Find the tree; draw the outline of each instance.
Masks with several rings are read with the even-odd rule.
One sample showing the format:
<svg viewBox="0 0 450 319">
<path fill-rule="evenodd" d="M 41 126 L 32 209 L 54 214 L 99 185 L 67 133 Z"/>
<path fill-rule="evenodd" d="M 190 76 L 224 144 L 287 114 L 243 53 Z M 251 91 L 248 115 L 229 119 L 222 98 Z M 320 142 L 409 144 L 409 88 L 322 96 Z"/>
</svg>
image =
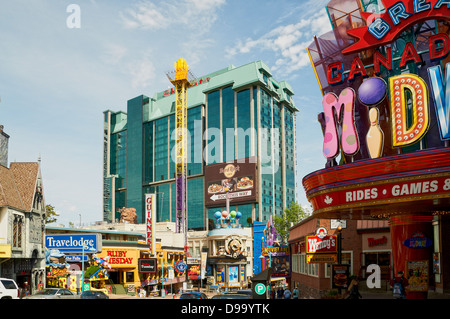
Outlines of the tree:
<svg viewBox="0 0 450 319">
<path fill-rule="evenodd" d="M 59 215 L 54 209 L 54 206 L 53 206 L 49 204 L 47 205 L 46 206 L 46 210 L 45 223 L 47 224 L 56 222 Z"/>
<path fill-rule="evenodd" d="M 284 210 L 283 216 L 274 216 L 274 226 L 278 232 L 281 237 L 283 238 L 283 242 L 287 243 L 289 236 L 289 228 L 298 223 L 304 219 L 310 216 L 310 213 L 306 211 L 297 203 L 292 201 L 289 207 Z"/>
</svg>

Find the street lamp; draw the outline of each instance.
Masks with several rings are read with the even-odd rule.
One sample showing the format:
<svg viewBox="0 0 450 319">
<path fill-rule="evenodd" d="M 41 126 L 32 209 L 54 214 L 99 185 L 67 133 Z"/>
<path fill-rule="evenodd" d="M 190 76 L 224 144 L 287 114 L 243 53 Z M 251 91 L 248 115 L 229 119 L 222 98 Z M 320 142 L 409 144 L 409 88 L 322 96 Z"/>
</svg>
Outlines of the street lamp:
<svg viewBox="0 0 450 319">
<path fill-rule="evenodd" d="M 83 244 L 82 247 L 82 261 L 81 259 L 82 267 L 82 275 L 81 288 L 81 292 L 85 291 L 84 290 L 84 277 L 85 279 L 84 273 L 85 275 L 84 267 L 84 263 L 85 249 L 92 252 L 94 250 L 91 246 L 91 248 L 86 245 Z"/>
<path fill-rule="evenodd" d="M 337 239 L 338 259 L 338 265 L 341 265 L 342 263 L 342 229 L 343 229 L 341 225 L 340 224 L 337 228 Z"/>
<path fill-rule="evenodd" d="M 269 299 L 271 295 L 271 276 L 270 274 L 268 286 L 268 289 Z M 267 253 L 269 257 L 269 263 L 268 268 L 271 268 L 271 252 L 267 252 Z M 262 254 L 258 257 L 260 258 L 262 263 L 265 265 L 265 258 Z"/>
<path fill-rule="evenodd" d="M 338 265 L 341 265 L 342 263 L 342 229 L 343 229 L 341 225 L 340 224 L 337 228 L 337 257 Z M 341 294 L 341 288 L 339 285 L 338 289 L 338 293 Z"/>
</svg>

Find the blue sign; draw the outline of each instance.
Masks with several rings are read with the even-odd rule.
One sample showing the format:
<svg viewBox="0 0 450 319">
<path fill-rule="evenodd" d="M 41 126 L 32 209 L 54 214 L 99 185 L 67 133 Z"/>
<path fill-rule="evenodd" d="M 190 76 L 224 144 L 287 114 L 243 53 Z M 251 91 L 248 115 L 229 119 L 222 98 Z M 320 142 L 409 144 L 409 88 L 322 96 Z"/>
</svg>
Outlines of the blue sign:
<svg viewBox="0 0 450 319">
<path fill-rule="evenodd" d="M 180 273 L 185 271 L 187 267 L 187 264 L 181 261 L 179 261 L 175 263 L 175 267 L 176 271 Z"/>
<path fill-rule="evenodd" d="M 421 233 L 417 233 L 412 236 L 412 237 L 408 239 L 403 242 L 403 245 L 407 246 L 407 247 L 415 249 L 426 248 L 432 245 L 432 241 Z"/>
<path fill-rule="evenodd" d="M 88 257 L 87 255 L 81 256 L 83 255 L 65 255 L 66 258 L 66 262 L 75 262 L 88 261 Z"/>
<path fill-rule="evenodd" d="M 56 249 L 64 253 L 94 253 L 101 252 L 102 248 L 102 243 L 101 234 L 56 234 L 52 235 L 45 235 L 45 245 L 48 250 Z"/>
</svg>

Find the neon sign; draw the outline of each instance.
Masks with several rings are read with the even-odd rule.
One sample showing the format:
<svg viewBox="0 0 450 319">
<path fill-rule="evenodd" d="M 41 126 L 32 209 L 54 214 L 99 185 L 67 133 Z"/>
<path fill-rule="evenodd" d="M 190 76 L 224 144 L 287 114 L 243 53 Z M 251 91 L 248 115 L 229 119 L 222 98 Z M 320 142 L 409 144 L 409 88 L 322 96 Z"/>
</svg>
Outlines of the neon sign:
<svg viewBox="0 0 450 319">
<path fill-rule="evenodd" d="M 204 78 L 206 79 L 200 78 L 199 80 L 192 83 L 191 86 L 196 86 L 205 83 L 209 82 L 211 78 L 209 77 Z M 162 95 L 165 97 L 170 95 L 175 94 L 175 90 L 173 86 L 172 88 L 164 91 Z"/>
<path fill-rule="evenodd" d="M 436 117 L 439 127 L 441 141 L 450 139 L 450 63 L 446 64 L 443 73 L 440 65 L 430 66 L 427 71 L 427 80 L 415 74 L 404 73 L 385 80 L 379 77 L 383 69 L 389 71 L 395 69 L 391 46 L 386 46 L 383 54 L 374 49 L 371 54 L 372 64 L 365 59 L 366 66 L 358 55 L 354 57 L 348 70 L 344 70 L 344 64 L 341 60 L 329 63 L 326 68 L 327 83 L 331 86 L 337 86 L 347 81 L 351 86 L 358 77 L 363 80 L 359 87 L 346 87 L 337 94 L 330 92 L 324 95 L 322 101 L 323 110 L 322 121 L 324 138 L 323 143 L 323 154 L 329 161 L 340 155 L 353 156 L 360 151 L 361 146 L 365 146 L 370 158 L 382 157 L 385 144 L 393 149 L 411 145 L 421 140 L 430 128 L 431 116 L 430 103 L 435 106 Z M 379 46 L 389 44 L 406 28 L 416 23 L 431 19 L 450 20 L 450 0 L 381 0 L 386 11 L 380 14 L 360 13 L 367 22 L 367 26 L 349 30 L 346 32 L 360 40 L 341 52 L 345 54 L 353 53 Z M 440 33 L 428 37 L 428 50 L 429 60 L 435 63 L 446 58 L 450 51 L 450 42 L 448 34 Z M 412 42 L 407 42 L 399 58 L 398 68 L 402 69 L 413 63 L 418 65 L 428 61 L 422 59 L 423 52 L 418 52 Z M 361 106 L 367 110 L 368 119 L 359 119 L 356 123 L 356 116 Z M 380 128 L 380 116 L 385 124 L 389 120 L 389 127 Z M 368 128 L 362 127 L 359 131 L 357 124 L 363 125 L 367 122 Z"/>
<path fill-rule="evenodd" d="M 343 50 L 343 54 L 354 53 L 366 49 L 391 43 L 403 31 L 414 24 L 422 21 L 434 19 L 447 19 L 450 15 L 450 0 L 381 0 L 384 8 L 386 8 L 385 12 L 380 14 L 365 12 L 361 12 L 362 18 L 366 20 L 367 25 L 362 27 L 349 30 L 348 34 L 358 39 L 354 44 Z"/>
</svg>

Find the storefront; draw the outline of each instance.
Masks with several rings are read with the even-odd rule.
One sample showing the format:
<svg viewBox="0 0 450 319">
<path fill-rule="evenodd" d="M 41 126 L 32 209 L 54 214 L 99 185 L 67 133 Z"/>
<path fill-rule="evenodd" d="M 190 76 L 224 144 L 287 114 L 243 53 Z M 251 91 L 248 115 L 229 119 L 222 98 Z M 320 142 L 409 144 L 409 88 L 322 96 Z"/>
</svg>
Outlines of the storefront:
<svg viewBox="0 0 450 319">
<path fill-rule="evenodd" d="M 236 290 L 248 287 L 251 274 L 249 265 L 251 265 L 249 256 L 251 237 L 250 230 L 242 228 L 226 227 L 213 229 L 208 234 L 208 248 L 207 255 L 204 255 L 205 263 L 206 278 L 212 289 L 229 290 Z M 199 260 L 199 266 L 201 266 L 201 260 Z"/>
<path fill-rule="evenodd" d="M 313 172 L 303 178 L 303 185 L 316 218 L 356 220 L 383 220 L 388 222 L 390 235 L 393 273 L 403 271 L 413 284 L 407 290 L 408 299 L 426 298 L 429 289 L 441 291 L 450 289 L 448 268 L 432 269 L 434 255 L 438 263 L 449 258 L 449 252 L 443 244 L 446 240 L 450 208 L 450 152 L 448 141 L 450 137 L 448 112 L 449 104 L 448 88 L 450 70 L 449 7 L 436 0 L 417 5 L 418 1 L 402 0 L 395 3 L 389 2 L 383 12 L 379 12 L 376 19 L 370 19 L 369 6 L 358 1 L 332 1 L 326 6 L 334 31 L 316 38 L 307 49 L 323 96 L 322 101 L 323 111 L 318 117 L 324 136 L 323 141 L 324 169 Z M 374 248 L 367 245 L 363 257 L 382 263 L 386 274 L 387 252 L 368 252 Z M 386 241 L 381 237 L 373 239 L 372 244 Z M 333 40 L 333 47 L 323 44 Z"/>
<path fill-rule="evenodd" d="M 362 223 L 358 222 L 358 233 L 361 234 L 362 248 L 360 268 L 360 276 L 364 279 L 368 277 L 373 271 L 367 271 L 367 267 L 371 265 L 376 265 L 380 266 L 380 271 L 381 279 L 385 284 L 393 275 L 392 271 L 393 267 L 392 264 L 393 260 L 392 256 L 391 237 L 388 224 L 384 223 L 387 228 L 375 229 L 366 227 L 362 228 Z"/>
<path fill-rule="evenodd" d="M 105 259 L 107 260 L 111 268 L 109 271 L 109 279 L 112 284 L 120 284 L 124 286 L 127 294 L 135 294 L 138 287 L 140 287 L 141 283 L 138 270 L 138 260 L 140 256 L 140 249 L 122 248 L 103 248 L 102 252 L 98 254 L 98 258 Z"/>
</svg>

